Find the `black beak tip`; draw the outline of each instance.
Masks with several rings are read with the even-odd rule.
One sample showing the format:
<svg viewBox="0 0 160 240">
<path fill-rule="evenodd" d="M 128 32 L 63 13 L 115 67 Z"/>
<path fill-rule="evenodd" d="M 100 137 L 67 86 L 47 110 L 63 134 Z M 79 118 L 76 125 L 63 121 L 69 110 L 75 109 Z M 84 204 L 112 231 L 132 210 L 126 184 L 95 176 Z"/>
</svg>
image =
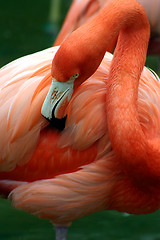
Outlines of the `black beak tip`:
<svg viewBox="0 0 160 240">
<path fill-rule="evenodd" d="M 60 131 L 63 131 L 64 130 L 67 117 L 66 115 L 64 118 L 60 119 L 54 117 L 54 116 L 53 114 L 51 119 L 45 118 L 50 124 L 49 123 L 49 127 L 56 129 Z"/>
</svg>

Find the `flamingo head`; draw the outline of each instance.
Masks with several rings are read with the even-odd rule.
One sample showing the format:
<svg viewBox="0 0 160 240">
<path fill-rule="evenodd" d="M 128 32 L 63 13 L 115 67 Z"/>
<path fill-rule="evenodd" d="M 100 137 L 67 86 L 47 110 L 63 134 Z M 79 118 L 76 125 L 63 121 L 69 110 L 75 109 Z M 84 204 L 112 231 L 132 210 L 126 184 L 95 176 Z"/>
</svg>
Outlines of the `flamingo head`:
<svg viewBox="0 0 160 240">
<path fill-rule="evenodd" d="M 96 38 L 97 34 L 95 28 L 95 23 L 88 23 L 82 26 L 72 33 L 62 44 L 59 48 L 53 60 L 51 73 L 53 78 L 52 84 L 42 107 L 41 113 L 46 119 L 52 120 L 52 115 L 55 118 L 62 118 L 66 116 L 66 109 L 73 92 L 78 87 L 96 71 L 102 60 L 106 50 L 107 49 L 100 44 Z"/>
<path fill-rule="evenodd" d="M 75 89 L 80 85 L 82 81 L 80 79 L 81 74 L 80 73 L 80 69 L 78 66 L 77 61 L 75 56 L 73 56 L 69 50 L 67 52 L 63 46 L 62 45 L 59 49 L 52 62 L 52 71 L 51 69 L 52 77 L 52 83 L 48 93 L 43 104 L 41 111 L 42 115 L 47 119 L 51 121 L 52 121 L 52 118 L 56 118 L 60 119 L 65 117 L 66 116 L 66 112 L 67 106 Z"/>
</svg>

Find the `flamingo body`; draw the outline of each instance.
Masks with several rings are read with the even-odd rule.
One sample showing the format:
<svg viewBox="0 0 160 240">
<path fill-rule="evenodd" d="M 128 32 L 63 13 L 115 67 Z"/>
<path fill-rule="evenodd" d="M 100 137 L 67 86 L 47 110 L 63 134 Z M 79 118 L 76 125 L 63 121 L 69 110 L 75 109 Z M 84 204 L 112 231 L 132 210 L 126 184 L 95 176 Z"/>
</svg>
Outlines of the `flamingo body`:
<svg viewBox="0 0 160 240">
<path fill-rule="evenodd" d="M 157 191 L 143 192 L 143 189 L 137 189 L 126 174 L 122 170 L 112 150 L 107 128 L 105 105 L 106 83 L 112 59 L 112 55 L 107 53 L 95 74 L 80 86 L 74 94 L 68 108 L 68 116 L 65 130 L 60 133 L 56 130 L 48 126 L 48 122 L 41 116 L 40 109 L 50 85 L 51 79 L 50 67 L 52 58 L 58 48 L 53 47 L 39 53 L 31 55 L 15 61 L 0 70 L 3 77 L 1 84 L 1 97 L 1 107 L 7 106 L 10 111 L 4 111 L 4 115 L 1 115 L 2 119 L 9 119 L 9 124 L 1 125 L 1 142 L 1 146 L 8 144 L 7 153 L 5 147 L 1 149 L 1 170 L 0 179 L 15 180 L 20 181 L 19 187 L 15 189 L 11 195 L 10 200 L 14 195 L 14 206 L 25 210 L 37 215 L 37 216 L 46 218 L 57 224 L 68 224 L 78 217 L 97 211 L 105 209 L 114 209 L 136 214 L 152 212 L 159 208 L 159 194 L 157 197 Z M 145 67 L 140 80 L 138 105 L 140 121 L 144 131 L 147 136 L 155 136 L 159 134 L 160 99 L 159 92 L 159 83 L 157 78 Z M 21 111 L 22 107 L 25 118 L 17 116 L 20 121 L 13 121 L 15 118 L 15 113 L 21 115 Z M 37 109 L 36 114 L 31 115 L 31 110 L 35 105 Z M 26 95 L 28 100 L 35 98 L 28 106 Z M 11 68 L 14 72 L 11 79 L 10 75 Z M 13 97 L 9 105 L 7 103 L 11 97 Z M 30 182 L 23 185 L 21 181 Z M 29 76 L 26 77 L 28 70 L 32 68 L 29 72 Z M 13 96 L 11 95 L 18 90 L 18 93 Z M 20 96 L 21 101 L 16 100 Z M 8 156 L 8 158 L 2 158 L 2 156 Z M 6 98 L 2 97 L 7 93 Z M 29 63 L 27 67 L 24 63 Z M 4 143 L 5 138 L 8 142 Z"/>
</svg>

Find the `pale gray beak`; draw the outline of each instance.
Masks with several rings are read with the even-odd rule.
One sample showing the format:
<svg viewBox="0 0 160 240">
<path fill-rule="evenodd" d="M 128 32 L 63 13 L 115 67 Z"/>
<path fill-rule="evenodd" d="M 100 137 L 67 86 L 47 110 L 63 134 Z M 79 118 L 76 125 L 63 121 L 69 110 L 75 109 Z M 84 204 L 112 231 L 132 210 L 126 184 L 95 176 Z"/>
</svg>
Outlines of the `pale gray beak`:
<svg viewBox="0 0 160 240">
<path fill-rule="evenodd" d="M 57 79 L 53 79 L 52 82 L 51 86 L 48 93 L 42 106 L 41 113 L 45 118 L 51 121 L 53 117 L 61 119 L 61 118 L 65 117 L 66 113 L 66 109 L 73 92 L 73 86 L 74 82 L 72 79 L 72 81 L 70 80 L 66 82 L 59 82 L 55 80 Z"/>
</svg>

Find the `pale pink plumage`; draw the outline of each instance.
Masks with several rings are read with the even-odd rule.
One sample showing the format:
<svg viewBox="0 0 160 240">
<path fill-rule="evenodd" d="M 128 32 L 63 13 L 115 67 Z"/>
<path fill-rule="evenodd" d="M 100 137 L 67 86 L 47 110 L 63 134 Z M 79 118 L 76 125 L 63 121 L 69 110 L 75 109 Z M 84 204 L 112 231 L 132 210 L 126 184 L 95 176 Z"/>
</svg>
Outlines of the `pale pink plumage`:
<svg viewBox="0 0 160 240">
<path fill-rule="evenodd" d="M 42 52 L 30 55 L 26 57 L 21 58 L 7 65 L 1 69 L 0 74 L 0 92 L 1 90 L 0 109 L 1 114 L 0 123 L 1 132 L 0 147 L 0 153 L 1 171 L 9 171 L 15 168 L 16 164 L 24 164 L 28 159 L 28 153 L 30 157 L 37 143 L 39 136 L 40 130 L 44 128 L 47 124 L 47 123 L 40 113 L 41 106 L 49 88 L 49 84 L 34 95 L 40 83 L 46 75 L 50 73 L 51 64 L 54 54 L 56 48 L 54 49 L 51 48 Z M 39 71 L 36 76 L 32 75 L 37 71 Z M 18 151 L 17 151 L 17 143 L 18 145 Z M 42 72 L 39 70 L 42 68 Z M 50 78 L 51 81 L 51 75 Z"/>
</svg>

